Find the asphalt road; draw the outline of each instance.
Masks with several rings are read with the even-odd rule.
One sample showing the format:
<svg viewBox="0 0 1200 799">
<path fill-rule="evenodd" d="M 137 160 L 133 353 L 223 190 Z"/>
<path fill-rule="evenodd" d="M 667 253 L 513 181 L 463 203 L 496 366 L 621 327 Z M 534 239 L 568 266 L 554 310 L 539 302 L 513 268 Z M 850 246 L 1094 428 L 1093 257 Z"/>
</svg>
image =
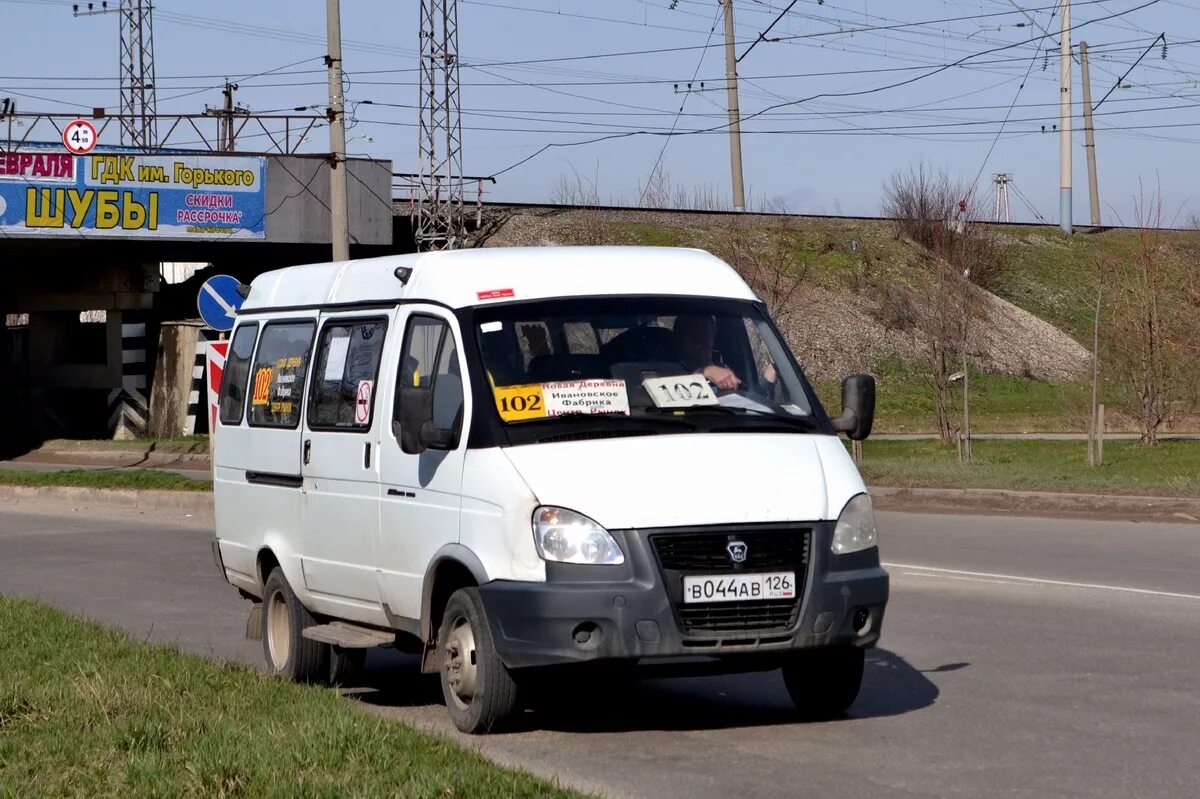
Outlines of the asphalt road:
<svg viewBox="0 0 1200 799">
<path fill-rule="evenodd" d="M 371 709 L 459 739 L 496 759 L 606 795 L 655 797 L 812 796 L 865 797 L 954 796 L 1175 797 L 1195 794 L 1195 746 L 1200 733 L 1200 565 L 1200 525 L 1132 523 L 881 513 L 882 547 L 893 578 L 893 595 L 880 648 L 870 656 L 863 692 L 845 720 L 815 724 L 794 723 L 779 674 L 646 681 L 619 700 L 587 683 L 552 710 L 530 713 L 522 731 L 484 738 L 459 737 L 448 724 L 434 680 L 418 677 L 407 662 L 382 655 L 371 659 L 371 681 L 386 687 L 356 694 Z M 57 514 L 0 511 L 0 592 L 36 597 L 148 638 L 214 656 L 260 663 L 260 644 L 242 639 L 246 605 L 217 575 L 209 553 L 207 520 L 106 516 L 84 509 L 61 509 Z"/>
</svg>

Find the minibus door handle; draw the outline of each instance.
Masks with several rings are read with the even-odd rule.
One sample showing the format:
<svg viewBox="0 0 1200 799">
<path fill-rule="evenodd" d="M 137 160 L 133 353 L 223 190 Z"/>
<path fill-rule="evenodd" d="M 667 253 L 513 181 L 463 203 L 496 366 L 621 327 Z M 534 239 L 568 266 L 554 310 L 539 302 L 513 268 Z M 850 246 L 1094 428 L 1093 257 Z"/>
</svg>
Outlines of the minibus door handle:
<svg viewBox="0 0 1200 799">
<path fill-rule="evenodd" d="M 303 462 L 306 466 L 310 463 L 311 455 L 311 439 L 305 439 L 303 447 Z"/>
</svg>

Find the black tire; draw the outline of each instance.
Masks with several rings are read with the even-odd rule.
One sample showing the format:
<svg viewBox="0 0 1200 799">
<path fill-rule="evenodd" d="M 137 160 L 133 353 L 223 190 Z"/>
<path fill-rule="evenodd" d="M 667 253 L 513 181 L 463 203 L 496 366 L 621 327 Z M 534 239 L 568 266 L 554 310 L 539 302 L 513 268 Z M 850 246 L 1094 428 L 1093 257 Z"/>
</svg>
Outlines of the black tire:
<svg viewBox="0 0 1200 799">
<path fill-rule="evenodd" d="M 518 694 L 516 682 L 497 654 L 477 588 L 462 588 L 453 593 L 446 604 L 437 640 L 439 674 L 446 706 L 453 722 L 460 731 L 471 734 L 490 732 L 502 726 L 518 709 Z"/>
<path fill-rule="evenodd" d="M 268 669 L 275 675 L 300 683 L 324 683 L 330 676 L 330 646 L 302 637 L 302 630 L 316 624 L 311 613 L 299 602 L 280 568 L 276 567 L 268 577 L 263 591 L 262 638 L 264 655 Z"/>
<path fill-rule="evenodd" d="M 802 717 L 816 720 L 836 718 L 844 714 L 856 700 L 860 689 L 864 670 L 865 650 L 855 647 L 838 647 L 798 655 L 784 664 L 782 671 L 785 685 L 792 700 Z"/>
</svg>

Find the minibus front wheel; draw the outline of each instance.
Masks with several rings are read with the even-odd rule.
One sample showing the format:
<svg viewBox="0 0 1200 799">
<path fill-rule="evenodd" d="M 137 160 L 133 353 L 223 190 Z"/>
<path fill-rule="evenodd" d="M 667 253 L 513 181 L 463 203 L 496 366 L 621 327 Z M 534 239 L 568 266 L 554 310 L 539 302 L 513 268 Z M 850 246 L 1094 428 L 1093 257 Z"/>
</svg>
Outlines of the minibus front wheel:
<svg viewBox="0 0 1200 799">
<path fill-rule="evenodd" d="M 316 623 L 309 611 L 301 604 L 288 583 L 281 568 L 275 567 L 264 584 L 262 617 L 262 639 L 266 663 L 272 674 L 303 683 L 322 682 L 328 679 L 330 667 L 327 646 L 302 636 L 303 629 Z"/>
<path fill-rule="evenodd" d="M 797 653 L 783 665 L 782 674 L 787 691 L 801 716 L 808 719 L 817 720 L 836 718 L 848 710 L 858 696 L 864 671 L 865 650 L 852 646 L 839 646 L 831 648 Z"/>
<path fill-rule="evenodd" d="M 472 587 L 456 590 L 447 602 L 437 640 L 439 672 L 446 706 L 455 725 L 462 732 L 473 734 L 489 732 L 510 718 L 518 707 L 517 684 L 497 654 L 478 589 Z"/>
</svg>

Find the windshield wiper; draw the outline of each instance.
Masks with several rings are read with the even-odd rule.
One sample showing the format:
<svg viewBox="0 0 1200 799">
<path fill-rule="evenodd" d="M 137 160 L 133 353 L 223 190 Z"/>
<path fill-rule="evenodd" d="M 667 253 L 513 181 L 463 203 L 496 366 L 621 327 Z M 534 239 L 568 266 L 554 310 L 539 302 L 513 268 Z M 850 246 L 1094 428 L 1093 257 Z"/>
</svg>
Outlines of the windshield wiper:
<svg viewBox="0 0 1200 799">
<path fill-rule="evenodd" d="M 584 420 L 594 420 L 596 424 L 601 425 L 634 423 L 640 426 L 650 425 L 655 426 L 669 425 L 675 427 L 680 427 L 690 430 L 697 430 L 697 425 L 682 418 L 617 414 L 594 414 L 583 412 L 565 412 L 552 417 L 546 417 L 526 420 L 516 423 L 523 427 L 539 423 L 543 424 L 566 420 L 577 422 Z"/>
<path fill-rule="evenodd" d="M 708 414 L 745 417 L 758 420 L 779 422 L 784 425 L 802 427 L 806 429 L 816 429 L 816 422 L 815 418 L 804 416 L 790 416 L 753 408 L 723 406 L 719 405 L 697 405 L 675 408 L 660 408 L 656 406 L 649 406 L 638 410 L 646 414 L 665 415 L 669 414 L 694 415 Z"/>
</svg>

